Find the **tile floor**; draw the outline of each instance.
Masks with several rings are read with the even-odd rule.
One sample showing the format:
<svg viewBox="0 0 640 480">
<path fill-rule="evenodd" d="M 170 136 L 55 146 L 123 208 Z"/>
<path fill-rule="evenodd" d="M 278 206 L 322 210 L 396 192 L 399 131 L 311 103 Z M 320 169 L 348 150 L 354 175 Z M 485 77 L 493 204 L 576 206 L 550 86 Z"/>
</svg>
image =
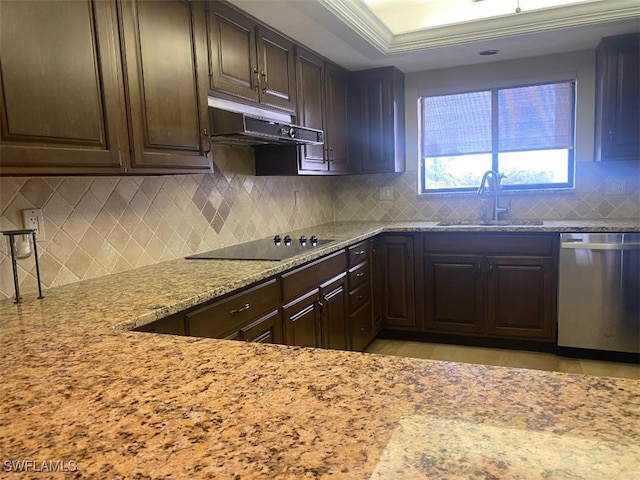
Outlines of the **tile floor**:
<svg viewBox="0 0 640 480">
<path fill-rule="evenodd" d="M 548 353 L 454 345 L 419 342 L 389 339 L 375 339 L 366 350 L 368 353 L 461 362 L 513 367 L 572 373 L 581 373 L 591 375 L 640 379 L 640 365 L 563 357 Z"/>
</svg>

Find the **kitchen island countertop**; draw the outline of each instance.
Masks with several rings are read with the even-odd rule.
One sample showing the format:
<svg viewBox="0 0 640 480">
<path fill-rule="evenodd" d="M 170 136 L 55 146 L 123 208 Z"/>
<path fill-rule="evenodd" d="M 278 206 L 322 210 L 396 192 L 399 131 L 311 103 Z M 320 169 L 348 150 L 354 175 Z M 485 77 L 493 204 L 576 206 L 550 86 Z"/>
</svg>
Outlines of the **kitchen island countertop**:
<svg viewBox="0 0 640 480">
<path fill-rule="evenodd" d="M 0 447 L 4 472 L 29 459 L 42 471 L 42 462 L 66 462 L 78 469 L 66 477 L 89 478 L 313 478 L 332 475 L 336 478 L 453 478 L 568 478 L 583 471 L 583 478 L 634 478 L 640 468 L 640 381 L 293 347 L 137 333 L 124 331 L 216 297 L 383 231 L 427 231 L 443 229 L 423 222 L 390 223 L 335 223 L 316 228 L 313 233 L 338 242 L 284 262 L 204 261 L 177 260 L 48 290 L 41 301 L 28 294 L 22 306 L 0 301 L 1 360 Z M 541 227 L 517 227 L 515 231 L 639 231 L 631 225 L 574 225 L 552 226 L 547 222 Z M 502 227 L 463 227 L 446 229 L 470 231 L 506 230 Z"/>
</svg>

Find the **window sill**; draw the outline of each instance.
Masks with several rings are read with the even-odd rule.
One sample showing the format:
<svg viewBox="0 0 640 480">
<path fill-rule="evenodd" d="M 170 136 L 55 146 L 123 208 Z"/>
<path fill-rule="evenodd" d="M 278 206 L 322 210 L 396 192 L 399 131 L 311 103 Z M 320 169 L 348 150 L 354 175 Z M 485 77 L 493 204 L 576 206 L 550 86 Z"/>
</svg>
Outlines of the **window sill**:
<svg viewBox="0 0 640 480">
<path fill-rule="evenodd" d="M 575 194 L 575 187 L 568 187 L 564 188 L 533 189 L 519 190 L 501 190 L 499 194 L 500 197 L 542 195 L 562 195 Z M 453 192 L 431 192 L 417 193 L 417 198 L 427 198 L 447 196 L 448 197 L 459 197 L 478 196 L 477 192 L 475 191 Z M 488 198 L 494 195 L 490 192 L 486 192 L 481 197 Z"/>
</svg>

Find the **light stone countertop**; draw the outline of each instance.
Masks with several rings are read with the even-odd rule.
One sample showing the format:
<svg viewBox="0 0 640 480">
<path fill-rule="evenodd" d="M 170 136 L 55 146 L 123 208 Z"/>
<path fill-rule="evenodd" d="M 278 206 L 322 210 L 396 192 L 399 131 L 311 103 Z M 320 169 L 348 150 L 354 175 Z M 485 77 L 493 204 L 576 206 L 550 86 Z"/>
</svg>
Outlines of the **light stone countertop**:
<svg viewBox="0 0 640 480">
<path fill-rule="evenodd" d="M 333 223 L 304 230 L 338 242 L 283 262 L 176 260 L 44 291 L 44 300 L 26 294 L 23 305 L 0 301 L 0 433 L 0 467 L 4 473 L 14 460 L 76 462 L 78 471 L 65 475 L 32 472 L 16 478 L 318 478 L 574 478 L 636 478 L 640 467 L 640 381 L 629 379 L 616 379 L 325 350 L 139 333 L 123 331 L 209 300 L 384 231 L 408 232 L 446 230 L 434 223 L 414 222 L 390 223 Z M 640 231 L 632 222 L 547 222 L 542 226 L 445 227 L 449 231 Z"/>
</svg>

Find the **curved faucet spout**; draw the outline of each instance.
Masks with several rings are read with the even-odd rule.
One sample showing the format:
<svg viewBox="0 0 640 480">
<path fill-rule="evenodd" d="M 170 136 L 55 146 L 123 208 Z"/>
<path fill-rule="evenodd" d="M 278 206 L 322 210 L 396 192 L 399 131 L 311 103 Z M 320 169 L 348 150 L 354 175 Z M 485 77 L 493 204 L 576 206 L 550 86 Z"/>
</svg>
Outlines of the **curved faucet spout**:
<svg viewBox="0 0 640 480">
<path fill-rule="evenodd" d="M 493 170 L 487 170 L 483 175 L 478 192 L 477 190 L 478 195 L 483 195 L 486 188 L 486 182 L 489 176 L 493 176 L 495 184 L 497 185 L 499 181 L 499 173 Z"/>
<path fill-rule="evenodd" d="M 502 214 L 509 214 L 511 210 L 511 201 L 508 207 L 502 207 L 499 205 L 500 175 L 497 171 L 491 170 L 487 170 L 483 175 L 480 186 L 477 191 L 478 195 L 483 195 L 486 189 L 486 185 L 487 179 L 491 176 L 494 180 L 494 185 L 492 191 L 494 198 L 494 202 L 492 216 L 492 220 L 498 220 L 501 213 Z"/>
</svg>

